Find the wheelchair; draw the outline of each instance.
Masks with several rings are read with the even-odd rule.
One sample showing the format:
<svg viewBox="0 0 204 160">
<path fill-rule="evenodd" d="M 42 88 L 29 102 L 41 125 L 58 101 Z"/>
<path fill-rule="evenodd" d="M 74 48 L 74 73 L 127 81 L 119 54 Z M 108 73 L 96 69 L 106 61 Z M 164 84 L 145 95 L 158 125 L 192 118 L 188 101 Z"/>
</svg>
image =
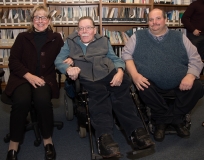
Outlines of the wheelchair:
<svg viewBox="0 0 204 160">
<path fill-rule="evenodd" d="M 133 95 L 134 101 L 136 105 L 140 111 L 144 120 L 143 120 L 146 124 L 148 127 L 149 132 L 152 134 L 154 134 L 155 128 L 155 123 L 153 119 L 152 121 L 151 114 L 151 109 L 143 102 L 139 96 L 135 86 L 133 84 L 131 87 L 131 92 Z M 165 94 L 162 94 L 162 95 L 167 103 L 168 104 L 173 103 L 175 99 L 175 94 L 173 90 L 171 90 L 171 91 Z M 191 114 L 189 113 L 183 117 L 183 121 L 186 128 L 190 130 L 191 126 Z M 165 134 L 177 134 L 176 130 L 170 125 L 169 125 L 165 132 Z"/>
<path fill-rule="evenodd" d="M 67 120 L 69 121 L 73 119 L 75 114 L 76 115 L 78 122 L 78 128 L 79 136 L 82 138 L 86 137 L 87 129 L 89 133 L 89 136 L 91 149 L 92 159 L 103 159 L 102 156 L 98 155 L 99 154 L 94 153 L 92 135 L 92 129 L 89 115 L 88 104 L 89 100 L 88 95 L 88 93 L 83 87 L 80 83 L 78 79 L 75 81 L 73 81 L 69 79 L 67 79 L 65 83 L 64 103 L 65 109 L 65 115 Z M 138 113 L 148 134 L 149 134 L 149 132 L 146 124 L 144 120 L 143 115 L 139 107 L 141 106 L 137 105 L 136 104 L 138 112 Z M 119 121 L 115 118 L 114 118 L 114 122 L 117 129 L 119 130 L 123 130 L 123 129 L 120 125 Z M 143 152 L 143 150 L 139 151 L 135 151 L 128 153 L 130 156 L 135 155 L 138 153 Z M 134 101 L 135 93 L 136 92 L 131 91 L 130 87 L 130 92 Z M 113 115 L 114 116 L 114 112 Z"/>
<path fill-rule="evenodd" d="M 94 152 L 94 148 L 92 134 L 92 129 L 89 115 L 88 106 L 88 101 L 89 101 L 88 97 L 88 93 L 81 85 L 78 78 L 76 81 L 70 80 L 72 79 L 67 78 L 65 82 L 64 104 L 65 110 L 65 115 L 67 120 L 70 121 L 74 118 L 74 115 L 76 115 L 78 122 L 78 129 L 79 135 L 82 139 L 83 138 L 87 136 L 87 131 L 89 132 L 89 136 L 91 152 L 91 158 L 94 159 L 103 159 L 102 156 L 99 155 Z"/>
</svg>

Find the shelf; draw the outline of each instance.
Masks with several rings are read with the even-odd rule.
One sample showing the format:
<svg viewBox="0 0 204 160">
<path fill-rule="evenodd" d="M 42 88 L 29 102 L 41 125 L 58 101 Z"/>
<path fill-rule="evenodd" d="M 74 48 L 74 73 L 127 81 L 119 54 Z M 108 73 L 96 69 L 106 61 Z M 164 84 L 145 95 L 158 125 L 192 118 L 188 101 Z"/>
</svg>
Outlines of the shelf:
<svg viewBox="0 0 204 160">
<path fill-rule="evenodd" d="M 84 5 L 82 6 L 91 5 L 99 5 L 100 3 L 99 2 L 91 3 L 63 3 L 65 2 L 59 3 L 56 2 L 52 3 L 45 3 L 50 6 L 51 5 L 60 6 L 64 5 L 62 6 L 81 6 Z"/>
<path fill-rule="evenodd" d="M 0 68 L 8 68 L 8 65 L 0 65 Z"/>
<path fill-rule="evenodd" d="M 190 5 L 184 5 L 170 4 L 153 4 L 154 8 L 155 6 L 160 7 L 158 6 L 167 7 L 186 7 Z"/>
<path fill-rule="evenodd" d="M 13 46 L 0 46 L 0 49 L 9 49 Z"/>
<path fill-rule="evenodd" d="M 0 29 L 24 29 L 30 27 L 28 26 L 0 26 Z"/>
<path fill-rule="evenodd" d="M 0 5 L 0 8 L 32 8 L 36 5 Z"/>
<path fill-rule="evenodd" d="M 53 24 L 54 27 L 78 27 L 78 24 Z M 99 26 L 101 24 L 95 23 L 95 26 Z"/>
<path fill-rule="evenodd" d="M 112 22 L 108 23 L 102 23 L 102 26 L 146 26 L 149 24 L 145 23 L 131 23 L 125 22 L 127 23 L 115 22 Z"/>
<path fill-rule="evenodd" d="M 102 5 L 109 5 L 113 6 L 111 5 L 116 6 L 123 6 L 121 5 L 126 6 L 134 6 L 132 5 L 139 6 L 152 6 L 152 4 L 148 3 L 150 4 L 136 3 L 102 3 Z"/>
</svg>

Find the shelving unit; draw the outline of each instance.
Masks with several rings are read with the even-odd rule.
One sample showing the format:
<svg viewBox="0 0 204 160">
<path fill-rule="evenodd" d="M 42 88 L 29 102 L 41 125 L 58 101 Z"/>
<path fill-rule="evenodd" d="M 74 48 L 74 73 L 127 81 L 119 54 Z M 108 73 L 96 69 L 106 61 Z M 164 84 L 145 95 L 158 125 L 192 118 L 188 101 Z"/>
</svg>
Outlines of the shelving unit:
<svg viewBox="0 0 204 160">
<path fill-rule="evenodd" d="M 49 7 L 50 11 L 54 9 L 54 10 L 58 11 L 57 12 L 53 19 L 54 21 L 54 25 L 55 31 L 59 32 L 63 32 L 64 38 L 65 38 L 75 30 L 77 26 L 77 18 L 65 18 L 56 20 L 57 14 L 63 16 L 61 11 L 62 8 L 68 9 L 68 7 L 77 8 L 78 13 L 74 12 L 74 14 L 78 14 L 83 13 L 83 9 L 84 7 L 87 13 L 93 14 L 94 13 L 96 24 L 99 33 L 103 36 L 104 29 L 111 31 L 119 31 L 123 32 L 137 27 L 148 27 L 147 22 L 143 23 L 135 23 L 135 21 L 129 22 L 123 22 L 117 19 L 110 22 L 103 22 L 103 7 L 109 7 L 109 9 L 116 8 L 120 11 L 124 8 L 128 8 L 132 9 L 137 7 L 142 8 L 149 8 L 149 12 L 154 8 L 158 8 L 162 9 L 166 11 L 177 10 L 184 11 L 189 5 L 184 5 L 162 4 L 154 4 L 154 0 L 144 1 L 149 3 L 108 3 L 103 0 L 83 0 L 79 1 L 73 0 L 36 0 L 27 0 L 27 2 L 19 0 L 19 5 L 15 4 L 11 5 L 7 0 L 7 4 L 5 6 L 5 0 L 0 0 L 0 20 L 3 15 L 3 12 L 6 10 L 22 8 L 23 9 L 30 9 L 34 7 L 38 3 L 43 3 Z M 29 26 L 19 24 L 17 25 L 3 25 L 0 22 L 0 29 L 25 29 Z M 0 43 L 0 49 L 9 49 L 12 47 L 6 45 L 2 46 Z M 183 27 L 178 25 L 170 25 L 169 28 L 178 28 Z M 120 44 L 111 44 L 116 47 L 118 46 L 121 47 L 125 45 L 125 42 Z M 8 68 L 8 65 L 0 65 L 0 68 Z M 69 23 L 73 21 L 75 23 Z M 93 9 L 95 11 L 90 11 Z M 64 15 L 68 13 L 63 13 Z M 95 8 L 92 7 L 97 7 L 97 9 Z M 118 12 L 118 16 L 120 13 Z M 12 0 L 9 1 L 12 2 Z"/>
</svg>

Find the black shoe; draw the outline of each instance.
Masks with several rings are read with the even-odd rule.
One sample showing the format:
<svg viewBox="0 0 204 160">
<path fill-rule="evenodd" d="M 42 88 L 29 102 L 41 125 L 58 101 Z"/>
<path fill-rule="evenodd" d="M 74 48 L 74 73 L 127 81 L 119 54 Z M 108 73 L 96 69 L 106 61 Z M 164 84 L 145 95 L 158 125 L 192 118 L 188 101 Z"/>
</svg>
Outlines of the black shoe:
<svg viewBox="0 0 204 160">
<path fill-rule="evenodd" d="M 17 160 L 17 152 L 14 150 L 9 150 L 7 154 L 7 156 L 6 160 Z"/>
<path fill-rule="evenodd" d="M 189 131 L 184 124 L 172 124 L 172 125 L 175 129 L 177 131 L 177 135 L 183 138 L 188 138 L 190 136 L 190 132 Z"/>
<path fill-rule="evenodd" d="M 155 145 L 155 143 L 151 140 L 150 136 L 144 128 L 138 128 L 137 130 L 133 131 L 132 135 L 131 133 L 131 138 L 134 148 L 143 149 L 151 147 Z"/>
<path fill-rule="evenodd" d="M 104 158 L 116 157 L 120 155 L 119 147 L 117 143 L 113 141 L 112 136 L 109 134 L 104 134 L 98 138 L 98 151 L 100 155 Z"/>
<path fill-rule="evenodd" d="M 168 126 L 167 124 L 157 124 L 155 130 L 154 135 L 154 139 L 159 142 L 162 142 L 163 141 L 165 137 L 165 133 L 166 129 Z"/>
<path fill-rule="evenodd" d="M 56 154 L 54 146 L 52 144 L 48 144 L 44 147 L 45 149 L 45 160 L 55 160 L 56 156 Z"/>
</svg>

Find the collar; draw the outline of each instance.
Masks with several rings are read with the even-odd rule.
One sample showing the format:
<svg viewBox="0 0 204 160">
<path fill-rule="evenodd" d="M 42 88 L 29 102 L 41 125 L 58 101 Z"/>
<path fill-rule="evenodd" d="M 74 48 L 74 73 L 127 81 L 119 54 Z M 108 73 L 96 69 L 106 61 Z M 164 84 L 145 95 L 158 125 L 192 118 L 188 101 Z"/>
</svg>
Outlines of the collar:
<svg viewBox="0 0 204 160">
<path fill-rule="evenodd" d="M 157 36 L 155 36 L 155 35 L 151 33 L 150 29 L 148 29 L 148 31 L 153 38 L 158 41 L 160 41 L 167 35 L 169 31 L 168 27 L 166 27 L 166 31 L 163 35 Z"/>
</svg>

